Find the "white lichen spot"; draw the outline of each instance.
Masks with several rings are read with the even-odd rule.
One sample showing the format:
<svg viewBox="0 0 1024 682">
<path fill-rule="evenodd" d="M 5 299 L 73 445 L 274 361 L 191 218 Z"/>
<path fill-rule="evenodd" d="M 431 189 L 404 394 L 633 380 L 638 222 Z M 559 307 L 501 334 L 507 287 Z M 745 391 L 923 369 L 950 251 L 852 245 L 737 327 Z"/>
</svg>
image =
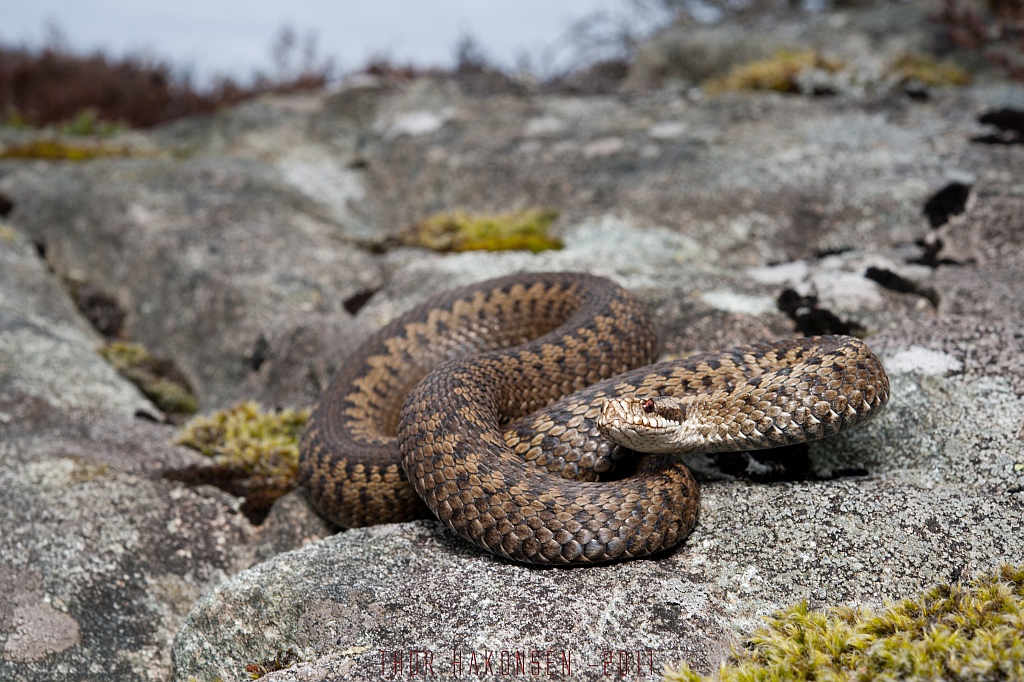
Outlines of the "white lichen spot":
<svg viewBox="0 0 1024 682">
<path fill-rule="evenodd" d="M 943 376 L 963 370 L 963 363 L 952 355 L 918 346 L 912 346 L 907 349 L 898 351 L 883 358 L 883 362 L 886 369 L 890 374 L 911 373 L 938 376 Z"/>
<path fill-rule="evenodd" d="M 688 128 L 687 123 L 676 121 L 664 121 L 656 124 L 650 127 L 647 132 L 648 136 L 657 140 L 667 140 L 676 139 L 684 135 Z"/>
<path fill-rule="evenodd" d="M 609 157 L 619 153 L 625 148 L 625 142 L 621 137 L 615 136 L 611 136 L 598 139 L 584 145 L 582 149 L 582 153 L 585 158 L 600 158 Z"/>
<path fill-rule="evenodd" d="M 705 303 L 719 310 L 732 313 L 743 313 L 753 315 L 761 315 L 777 311 L 776 301 L 770 296 L 754 296 L 737 293 L 725 290 L 715 290 L 702 293 L 701 298 Z"/>
<path fill-rule="evenodd" d="M 438 111 L 422 110 L 407 112 L 399 114 L 386 123 L 374 126 L 375 130 L 382 133 L 388 138 L 395 138 L 402 135 L 419 136 L 435 132 L 443 127 L 448 121 L 454 117 L 454 108 L 447 107 Z"/>
<path fill-rule="evenodd" d="M 552 116 L 542 116 L 530 119 L 524 127 L 523 134 L 524 137 L 535 137 L 551 135 L 559 133 L 566 129 L 563 120 Z"/>
<path fill-rule="evenodd" d="M 858 273 L 830 271 L 816 274 L 811 279 L 811 284 L 823 306 L 838 312 L 855 312 L 867 310 L 878 310 L 883 308 L 885 301 L 877 284 Z"/>
<path fill-rule="evenodd" d="M 787 285 L 794 286 L 806 279 L 810 271 L 810 267 L 806 261 L 798 260 L 771 266 L 751 268 L 747 270 L 748 276 L 761 283 L 775 285 Z"/>
<path fill-rule="evenodd" d="M 365 194 L 359 173 L 340 166 L 330 159 L 307 160 L 303 159 L 284 159 L 278 162 L 278 166 L 284 178 L 294 187 L 318 203 L 341 207 L 345 207 L 351 202 L 361 200 Z"/>
</svg>

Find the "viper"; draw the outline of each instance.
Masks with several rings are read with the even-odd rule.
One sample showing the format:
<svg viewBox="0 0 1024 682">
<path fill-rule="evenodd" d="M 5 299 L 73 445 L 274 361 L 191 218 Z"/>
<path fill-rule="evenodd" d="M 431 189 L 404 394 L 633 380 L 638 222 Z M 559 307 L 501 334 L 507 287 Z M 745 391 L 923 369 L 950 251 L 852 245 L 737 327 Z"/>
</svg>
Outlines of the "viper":
<svg viewBox="0 0 1024 682">
<path fill-rule="evenodd" d="M 680 544 L 697 523 L 699 488 L 678 454 L 776 447 L 818 439 L 856 426 L 879 411 L 889 397 L 889 384 L 882 364 L 862 340 L 847 336 L 808 337 L 745 346 L 652 365 L 659 347 L 650 313 L 633 295 L 607 279 L 580 273 L 536 273 L 505 276 L 445 293 L 401 315 L 370 338 L 336 371 L 308 422 L 300 447 L 300 479 L 316 509 L 336 525 L 351 527 L 435 516 L 461 537 L 497 555 L 527 564 L 586 564 L 649 556 Z"/>
</svg>

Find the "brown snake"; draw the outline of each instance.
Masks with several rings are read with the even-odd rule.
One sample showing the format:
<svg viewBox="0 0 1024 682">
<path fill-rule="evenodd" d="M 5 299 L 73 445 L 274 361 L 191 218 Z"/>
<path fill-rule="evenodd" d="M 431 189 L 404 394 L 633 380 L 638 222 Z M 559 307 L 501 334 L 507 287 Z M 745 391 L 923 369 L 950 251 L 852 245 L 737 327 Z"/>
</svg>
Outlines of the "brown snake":
<svg viewBox="0 0 1024 682">
<path fill-rule="evenodd" d="M 890 389 L 883 367 L 862 341 L 851 337 L 811 337 L 747 346 L 650 366 L 658 343 L 647 309 L 629 293 L 606 279 L 577 273 L 516 274 L 448 292 L 409 311 L 372 336 L 336 373 L 309 421 L 301 443 L 300 478 L 315 506 L 331 521 L 345 527 L 409 520 L 434 515 L 464 538 L 502 557 L 533 564 L 587 564 L 649 555 L 681 543 L 696 523 L 700 493 L 688 469 L 671 454 L 638 454 L 630 446 L 665 452 L 715 452 L 773 447 L 821 438 L 858 424 L 884 406 Z"/>
</svg>

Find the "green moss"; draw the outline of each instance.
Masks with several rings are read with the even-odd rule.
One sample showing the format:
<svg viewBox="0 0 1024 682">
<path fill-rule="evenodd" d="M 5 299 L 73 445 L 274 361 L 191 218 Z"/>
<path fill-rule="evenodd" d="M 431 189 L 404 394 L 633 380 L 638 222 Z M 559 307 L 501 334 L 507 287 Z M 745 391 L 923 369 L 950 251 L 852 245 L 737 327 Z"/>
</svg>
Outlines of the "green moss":
<svg viewBox="0 0 1024 682">
<path fill-rule="evenodd" d="M 8 244 L 12 244 L 16 241 L 17 235 L 16 231 L 10 226 L 0 223 L 0 241 Z"/>
<path fill-rule="evenodd" d="M 982 576 L 966 584 L 943 585 L 878 611 L 835 606 L 823 612 L 809 611 L 806 602 L 789 608 L 770 618 L 721 667 L 716 676 L 708 678 L 696 675 L 685 664 L 681 670 L 668 672 L 665 679 L 671 682 L 692 682 L 715 679 L 731 682 L 770 682 L 785 680 L 818 680 L 853 681 L 910 679 L 955 681 L 980 680 L 1024 680 L 1024 567 L 1003 566 L 996 574 Z"/>
<path fill-rule="evenodd" d="M 703 87 L 710 94 L 728 91 L 774 91 L 792 93 L 799 91 L 796 79 L 799 74 L 811 68 L 817 68 L 830 72 L 836 72 L 844 67 L 843 62 L 826 57 L 814 50 L 798 51 L 782 50 L 769 59 L 755 61 L 733 68 L 726 76 L 706 82 Z"/>
<path fill-rule="evenodd" d="M 836 73 L 850 70 L 850 66 L 840 60 L 825 56 L 814 50 L 798 51 L 780 51 L 770 58 L 756 61 L 735 67 L 726 76 L 704 82 L 704 88 L 710 95 L 728 91 L 774 91 L 788 93 L 799 93 L 798 76 L 811 68 L 831 73 Z M 970 75 L 961 68 L 946 62 L 941 62 L 928 55 L 910 54 L 899 57 L 886 70 L 887 76 L 895 76 L 900 84 L 918 83 L 924 86 L 964 85 L 970 82 Z M 875 84 L 884 84 L 884 79 Z"/>
<path fill-rule="evenodd" d="M 92 144 L 72 144 L 52 139 L 37 139 L 22 144 L 7 147 L 0 152 L 0 159 L 27 159 L 56 161 L 60 160 L 75 161 L 84 161 L 98 158 L 127 156 L 131 153 L 126 147 Z"/>
<path fill-rule="evenodd" d="M 900 78 L 901 83 L 917 82 L 926 86 L 959 86 L 969 84 L 971 80 L 970 74 L 962 68 L 947 62 L 942 62 L 928 55 L 917 54 L 903 55 L 893 63 L 888 72 Z"/>
<path fill-rule="evenodd" d="M 142 345 L 118 341 L 104 344 L 98 352 L 124 376 L 131 381 L 164 412 L 175 414 L 194 414 L 198 408 L 198 403 L 184 377 L 180 375 L 169 361 L 153 357 Z"/>
<path fill-rule="evenodd" d="M 564 243 L 548 234 L 549 227 L 558 217 L 557 211 L 542 209 L 533 209 L 503 214 L 472 214 L 462 211 L 437 214 L 413 226 L 411 243 L 438 251 L 460 251 L 483 250 L 489 251 L 528 250 L 534 252 L 562 248 Z"/>
<path fill-rule="evenodd" d="M 213 459 L 231 475 L 237 484 L 233 489 L 247 498 L 255 498 L 258 508 L 268 507 L 274 499 L 294 488 L 298 464 L 298 446 L 302 430 L 309 416 L 309 410 L 285 410 L 277 412 L 265 412 L 257 402 L 242 402 L 231 408 L 191 419 L 183 428 L 175 442 L 192 448 Z"/>
</svg>

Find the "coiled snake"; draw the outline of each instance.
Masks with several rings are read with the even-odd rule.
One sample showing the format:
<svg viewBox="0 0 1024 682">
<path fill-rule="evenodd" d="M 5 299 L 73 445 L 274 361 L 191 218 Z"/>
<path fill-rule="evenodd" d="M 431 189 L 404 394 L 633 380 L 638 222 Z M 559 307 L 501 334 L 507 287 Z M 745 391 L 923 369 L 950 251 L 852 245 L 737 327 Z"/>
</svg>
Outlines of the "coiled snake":
<svg viewBox="0 0 1024 682">
<path fill-rule="evenodd" d="M 350 357 L 332 379 L 308 423 L 301 443 L 300 478 L 320 513 L 343 527 L 409 520 L 434 515 L 462 537 L 502 557 L 533 564 L 587 564 L 650 555 L 680 543 L 696 523 L 700 493 L 688 469 L 671 454 L 639 454 L 632 449 L 662 452 L 713 452 L 773 447 L 821 438 L 860 423 L 886 403 L 890 386 L 881 364 L 861 340 L 841 336 L 802 338 L 736 348 L 651 366 L 658 345 L 649 312 L 632 295 L 606 279 L 577 273 L 518 274 L 477 284 L 441 295 L 390 322 Z"/>
</svg>

